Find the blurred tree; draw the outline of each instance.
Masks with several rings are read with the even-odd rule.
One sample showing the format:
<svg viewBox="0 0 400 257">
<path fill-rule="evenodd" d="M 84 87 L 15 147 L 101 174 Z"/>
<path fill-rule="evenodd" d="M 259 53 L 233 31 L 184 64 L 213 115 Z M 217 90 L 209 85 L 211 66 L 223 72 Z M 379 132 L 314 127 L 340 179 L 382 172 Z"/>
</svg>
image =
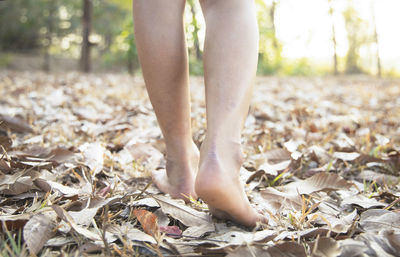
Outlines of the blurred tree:
<svg viewBox="0 0 400 257">
<path fill-rule="evenodd" d="M 346 9 L 343 13 L 344 20 L 347 33 L 348 45 L 348 50 L 346 56 L 346 72 L 351 74 L 356 73 L 363 73 L 360 62 L 360 56 L 359 52 L 360 48 L 368 42 L 368 36 L 366 31 L 367 25 L 364 20 L 360 18 L 356 10 L 353 6 L 350 0 Z"/>
<path fill-rule="evenodd" d="M 90 8 L 92 13 L 91 26 L 87 27 L 87 17 L 84 11 L 88 10 L 84 0 L 71 0 L 67 1 L 51 0 L 9 0 L 0 2 L 0 51 L 27 53 L 36 55 L 43 54 L 43 64 L 38 66 L 45 70 L 50 70 L 52 55 L 62 55 L 68 58 L 79 58 L 79 68 L 87 67 L 90 60 L 88 51 L 91 47 L 90 56 L 101 61 L 96 63 L 96 68 L 101 68 L 109 65 L 119 67 L 124 64 L 131 71 L 137 69 L 133 31 L 131 11 L 131 0 L 95 0 L 85 1 L 90 3 Z"/>
<path fill-rule="evenodd" d="M 332 2 L 332 0 L 328 0 L 329 8 L 329 14 L 331 18 L 332 39 L 333 51 L 334 52 L 333 57 L 333 63 L 334 75 L 337 75 L 338 73 L 338 67 L 337 50 L 337 46 L 336 33 L 334 19 L 333 13 L 334 13 Z"/>
<path fill-rule="evenodd" d="M 272 0 L 269 6 L 264 0 L 256 0 L 258 7 L 258 21 L 260 33 L 259 65 L 258 66 L 259 73 L 264 74 L 271 74 L 277 72 L 281 68 L 282 60 L 281 51 L 282 53 L 282 48 L 276 36 L 275 17 L 277 7 L 279 2 L 276 0 Z M 269 15 L 265 15 L 266 12 Z"/>
<path fill-rule="evenodd" d="M 104 37 L 103 44 L 99 50 L 106 67 L 111 68 L 116 64 L 123 64 L 124 66 L 130 74 L 134 74 L 135 71 L 139 69 L 139 63 L 136 48 L 135 39 L 133 31 L 132 6 L 132 0 L 111 0 L 106 2 L 102 1 L 97 7 L 94 15 L 96 20 L 94 28 L 96 32 Z M 114 22 L 110 22 L 111 19 Z"/>
<path fill-rule="evenodd" d="M 127 19 L 132 20 L 131 15 L 130 8 L 126 8 L 126 3 L 131 1 L 114 0 L 112 1 L 98 1 L 94 2 L 93 24 L 93 28 L 94 32 L 102 37 L 102 41 L 97 46 L 100 55 L 107 53 L 110 49 L 115 40 L 117 35 L 123 30 Z"/>
<path fill-rule="evenodd" d="M 376 56 L 377 72 L 377 76 L 380 77 L 382 76 L 382 71 L 380 55 L 379 50 L 379 37 L 377 31 L 376 19 L 375 12 L 375 4 L 374 6 L 375 0 L 372 0 L 371 3 L 371 8 L 372 20 L 374 32 L 374 39 L 376 46 Z"/>
<path fill-rule="evenodd" d="M 42 0 L 32 1 L 15 0 L 11 1 L 0 1 L 0 49 L 7 51 L 11 51 L 33 49 L 37 49 L 40 45 L 40 30 L 45 24 L 44 18 L 45 16 L 43 12 L 47 9 L 45 6 L 46 2 Z"/>
<path fill-rule="evenodd" d="M 200 49 L 200 45 L 198 33 L 199 33 L 199 25 L 196 16 L 197 13 L 194 2 L 193 0 L 188 0 L 188 3 L 190 7 L 191 16 L 192 16 L 191 24 L 193 27 L 191 34 L 192 32 L 193 45 L 195 53 L 196 58 L 199 62 L 202 58 L 202 53 Z"/>
<path fill-rule="evenodd" d="M 52 44 L 52 42 L 55 24 L 55 13 L 57 9 L 58 1 L 56 0 L 52 0 L 54 1 L 49 1 L 47 5 L 48 13 L 47 12 L 48 15 L 46 19 L 46 30 L 44 44 L 44 57 L 43 70 L 48 71 L 50 71 L 50 48 Z"/>
<path fill-rule="evenodd" d="M 91 69 L 90 50 L 91 46 L 90 37 L 92 22 L 92 17 L 93 9 L 92 0 L 83 0 L 82 11 L 83 12 L 82 19 L 82 44 L 81 49 L 80 66 L 80 70 L 83 72 L 89 72 Z"/>
</svg>

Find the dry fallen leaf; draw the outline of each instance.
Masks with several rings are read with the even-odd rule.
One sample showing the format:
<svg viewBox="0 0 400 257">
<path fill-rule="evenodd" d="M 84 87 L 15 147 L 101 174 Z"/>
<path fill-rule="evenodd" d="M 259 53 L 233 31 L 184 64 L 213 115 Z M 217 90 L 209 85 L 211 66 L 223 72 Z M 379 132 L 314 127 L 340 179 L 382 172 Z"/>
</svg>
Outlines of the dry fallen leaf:
<svg viewBox="0 0 400 257">
<path fill-rule="evenodd" d="M 11 231 L 20 229 L 28 222 L 32 215 L 33 214 L 27 213 L 22 213 L 24 214 L 10 215 L 0 215 L 0 231 L 4 231 L 3 225 L 4 223 L 7 229 L 7 230 L 11 230 Z"/>
<path fill-rule="evenodd" d="M 183 235 L 188 236 L 198 237 L 202 237 L 206 233 L 215 231 L 215 225 L 211 223 L 206 223 L 208 224 L 205 224 L 197 226 L 192 226 L 186 229 L 183 233 Z"/>
<path fill-rule="evenodd" d="M 57 205 L 53 205 L 51 206 L 57 214 L 59 218 L 60 218 L 68 224 L 73 229 L 78 233 L 87 238 L 91 240 L 98 241 L 102 241 L 101 236 L 79 225 L 77 225 L 73 218 L 61 207 Z"/>
<path fill-rule="evenodd" d="M 365 241 L 368 242 L 368 246 L 374 250 L 377 254 L 379 256 L 397 256 L 399 255 L 400 243 L 400 234 L 398 230 L 396 232 L 392 230 L 381 230 L 378 234 L 376 233 L 369 233 L 361 234 L 360 237 L 365 238 Z"/>
<path fill-rule="evenodd" d="M 36 186 L 43 190 L 43 191 L 47 192 L 52 190 L 56 190 L 62 194 L 66 196 L 72 196 L 77 195 L 82 192 L 84 192 L 82 190 L 73 188 L 66 186 L 63 185 L 59 183 L 47 180 L 41 178 L 37 178 L 34 182 Z"/>
<path fill-rule="evenodd" d="M 24 121 L 16 117 L 11 117 L 7 115 L 0 114 L 0 130 L 5 130 L 5 131 L 9 130 L 14 131 L 20 133 L 32 133 L 33 131 L 29 124 L 28 124 Z"/>
<path fill-rule="evenodd" d="M 31 254 L 36 254 L 40 251 L 47 241 L 48 239 L 52 238 L 55 233 L 56 221 L 56 216 L 54 212 L 52 213 L 43 213 L 37 214 L 31 217 L 24 227 L 23 232 L 24 239 Z"/>
<path fill-rule="evenodd" d="M 356 159 L 360 156 L 360 154 L 356 152 L 336 152 L 332 155 L 336 158 L 340 159 L 344 161 L 352 161 Z"/>
<path fill-rule="evenodd" d="M 305 257 L 307 256 L 303 245 L 293 242 L 281 242 L 283 243 L 278 243 L 277 245 L 270 247 L 266 249 L 265 256 L 276 257 L 295 257 L 293 256 L 300 257 Z"/>
<path fill-rule="evenodd" d="M 138 220 L 142 226 L 144 232 L 152 236 L 157 240 L 160 236 L 160 231 L 157 220 L 157 216 L 151 212 L 150 212 L 146 210 L 139 209 L 135 209 L 134 208 L 133 213 Z"/>
<path fill-rule="evenodd" d="M 33 188 L 33 184 L 32 179 L 30 176 L 25 176 L 26 172 L 22 171 L 21 171 L 11 175 L 5 175 L 0 173 L 0 193 L 2 193 L 6 195 L 16 195 L 27 192 Z"/>
<path fill-rule="evenodd" d="M 284 186 L 278 187 L 277 189 L 284 192 L 295 194 L 310 194 L 315 192 L 324 191 L 330 191 L 342 189 L 348 189 L 352 187 L 353 183 L 349 182 L 338 175 L 333 173 L 319 173 L 305 180 L 291 183 Z"/>
<path fill-rule="evenodd" d="M 84 159 L 84 163 L 90 168 L 94 175 L 102 171 L 104 163 L 104 155 L 105 149 L 100 142 L 97 142 L 93 143 L 86 143 L 80 146 L 79 149 L 83 154 Z"/>
<path fill-rule="evenodd" d="M 54 207 L 62 220 L 57 227 L 57 234 L 47 241 L 41 252 L 77 256 L 91 252 L 102 255 L 134 256 L 138 255 L 155 256 L 159 253 L 168 256 L 218 255 L 239 256 L 324 256 L 335 255 L 340 247 L 341 256 L 397 256 L 399 227 L 396 223 L 399 206 L 400 188 L 398 184 L 400 163 L 400 107 L 397 99 L 400 93 L 398 80 L 366 78 L 279 78 L 275 77 L 257 78 L 252 104 L 243 133 L 243 151 L 246 157 L 245 168 L 240 170 L 240 178 L 248 183 L 245 188 L 251 204 L 269 214 L 270 224 L 256 231 L 249 231 L 230 222 L 214 223 L 202 201 L 192 201 L 190 206 L 166 196 L 152 195 L 160 193 L 153 185 L 146 187 L 150 181 L 149 175 L 152 171 L 165 168 L 165 144 L 150 104 L 142 78 L 115 74 L 44 73 L 32 72 L 26 73 L 2 71 L 0 75 L 0 92 L 8 96 L 0 101 L 0 146 L 0 211 L 0 228 L 6 225 L 13 237 L 18 238 L 18 230 L 39 224 L 29 220 L 47 209 L 50 204 L 59 204 L 62 208 Z M 203 79 L 191 77 L 192 128 L 195 143 L 200 146 L 206 134 L 206 118 Z M 156 240 L 130 219 L 130 209 L 154 210 L 161 231 L 166 234 L 161 242 Z"/>
<path fill-rule="evenodd" d="M 360 226 L 363 230 L 368 231 L 379 231 L 385 229 L 394 230 L 400 233 L 400 213 L 386 210 L 382 209 L 369 209 L 361 214 L 360 222 Z"/>
<path fill-rule="evenodd" d="M 156 196 L 152 196 L 159 204 L 164 213 L 170 215 L 176 219 L 180 221 L 185 225 L 190 227 L 191 226 L 198 226 L 211 223 L 211 216 L 203 212 L 200 212 L 189 207 L 184 205 L 183 201 L 175 200 L 170 199 L 164 196 L 158 195 Z"/>
<path fill-rule="evenodd" d="M 0 153 L 3 153 L 3 149 L 7 151 L 11 148 L 12 144 L 12 140 L 7 136 L 0 135 Z"/>
<path fill-rule="evenodd" d="M 160 232 L 166 233 L 166 235 L 171 237 L 175 237 L 179 238 L 182 234 L 182 231 L 178 228 L 180 227 L 174 226 L 160 226 Z"/>
<path fill-rule="evenodd" d="M 122 237 L 126 237 L 130 240 L 132 241 L 136 241 L 148 243 L 153 244 L 157 244 L 157 242 L 155 238 L 136 228 L 130 223 L 126 222 L 126 223 L 121 224 L 120 231 L 120 236 Z"/>
<path fill-rule="evenodd" d="M 318 237 L 316 241 L 312 244 L 310 245 L 311 251 L 311 256 L 314 257 L 338 257 L 341 253 L 340 247 L 338 242 L 335 240 L 331 238 L 327 237 Z"/>
</svg>

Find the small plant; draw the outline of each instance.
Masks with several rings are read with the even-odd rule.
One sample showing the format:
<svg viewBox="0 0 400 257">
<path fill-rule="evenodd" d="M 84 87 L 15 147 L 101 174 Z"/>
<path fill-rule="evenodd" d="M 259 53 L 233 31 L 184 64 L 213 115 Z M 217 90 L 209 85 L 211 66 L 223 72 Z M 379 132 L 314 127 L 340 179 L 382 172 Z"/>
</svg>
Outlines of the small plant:
<svg viewBox="0 0 400 257">
<path fill-rule="evenodd" d="M 7 230 L 6 226 L 3 222 L 3 227 L 5 231 L 0 237 L 1 242 L 0 247 L 0 256 L 5 257 L 13 257 L 28 256 L 28 253 L 25 244 L 22 243 L 22 231 L 20 230 L 16 233 L 12 234 L 11 232 Z"/>
</svg>

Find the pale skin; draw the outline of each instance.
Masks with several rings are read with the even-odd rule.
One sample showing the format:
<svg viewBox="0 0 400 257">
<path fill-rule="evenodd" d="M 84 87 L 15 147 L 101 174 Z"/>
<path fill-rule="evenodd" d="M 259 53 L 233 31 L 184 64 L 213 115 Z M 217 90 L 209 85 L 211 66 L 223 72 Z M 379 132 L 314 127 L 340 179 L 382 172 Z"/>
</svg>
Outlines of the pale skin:
<svg viewBox="0 0 400 257">
<path fill-rule="evenodd" d="M 265 218 L 252 208 L 239 179 L 239 171 L 243 161 L 240 142 L 242 129 L 249 107 L 253 83 L 257 66 L 258 46 L 258 33 L 254 0 L 200 0 L 206 24 L 206 34 L 204 50 L 204 69 L 207 116 L 207 134 L 199 152 L 192 139 L 190 112 L 190 99 L 187 49 L 185 39 L 183 19 L 185 0 L 134 0 L 133 4 L 136 44 L 147 90 L 166 144 L 167 158 L 166 172 L 154 171 L 153 180 L 161 192 L 168 193 L 173 197 L 188 200 L 187 196 L 199 197 L 207 203 L 211 213 L 218 217 L 230 219 L 247 226 L 255 226 L 257 222 L 266 222 Z"/>
</svg>

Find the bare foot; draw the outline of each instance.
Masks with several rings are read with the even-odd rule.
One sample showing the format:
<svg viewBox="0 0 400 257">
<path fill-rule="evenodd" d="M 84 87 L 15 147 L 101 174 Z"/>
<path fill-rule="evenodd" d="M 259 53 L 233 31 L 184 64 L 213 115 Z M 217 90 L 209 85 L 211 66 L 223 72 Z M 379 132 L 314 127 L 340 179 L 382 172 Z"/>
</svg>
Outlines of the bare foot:
<svg viewBox="0 0 400 257">
<path fill-rule="evenodd" d="M 200 166 L 195 183 L 195 188 L 199 197 L 208 204 L 210 212 L 214 215 L 218 217 L 232 220 L 246 226 L 254 227 L 257 222 L 267 223 L 267 219 L 262 215 L 252 208 L 246 195 L 242 184 L 239 179 L 239 172 L 242 162 L 241 153 L 240 148 L 236 146 L 225 148 L 224 151 L 218 150 L 224 154 L 219 154 L 214 150 L 209 151 L 204 150 L 202 145 Z"/>
<path fill-rule="evenodd" d="M 167 155 L 167 161 L 166 170 L 157 170 L 152 172 L 153 181 L 158 188 L 161 192 L 170 194 L 171 197 L 185 200 L 185 202 L 189 202 L 190 197 L 197 199 L 197 195 L 194 189 L 194 184 L 199 162 L 199 152 L 194 142 L 192 148 L 184 153 L 173 155 Z"/>
</svg>

